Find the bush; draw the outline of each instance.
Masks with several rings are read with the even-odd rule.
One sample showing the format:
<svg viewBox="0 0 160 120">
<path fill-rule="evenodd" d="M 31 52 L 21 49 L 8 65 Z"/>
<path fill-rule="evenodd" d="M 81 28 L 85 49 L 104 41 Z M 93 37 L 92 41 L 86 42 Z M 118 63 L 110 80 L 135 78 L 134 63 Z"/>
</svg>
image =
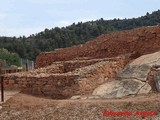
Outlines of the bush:
<svg viewBox="0 0 160 120">
<path fill-rule="evenodd" d="M 16 53 L 11 53 L 6 49 L 2 48 L 1 50 L 0 48 L 0 57 L 1 61 L 6 61 L 7 66 L 13 65 L 20 66 L 20 58 L 18 54 Z"/>
</svg>

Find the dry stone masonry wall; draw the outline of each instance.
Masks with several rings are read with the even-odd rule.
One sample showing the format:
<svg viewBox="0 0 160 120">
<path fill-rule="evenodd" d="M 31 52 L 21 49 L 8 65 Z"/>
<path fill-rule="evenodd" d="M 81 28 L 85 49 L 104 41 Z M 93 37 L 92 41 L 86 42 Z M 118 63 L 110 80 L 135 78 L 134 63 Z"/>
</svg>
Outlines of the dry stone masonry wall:
<svg viewBox="0 0 160 120">
<path fill-rule="evenodd" d="M 85 67 L 75 68 L 75 62 L 73 61 L 67 61 L 67 63 L 70 67 L 73 66 L 73 68 L 69 68 L 68 70 L 72 70 L 71 71 L 64 73 L 55 73 L 55 71 L 50 73 L 49 68 L 50 66 L 46 68 L 40 68 L 40 70 L 31 71 L 26 73 L 21 73 L 6 75 L 4 79 L 5 87 L 7 89 L 18 89 L 23 90 L 23 92 L 36 95 L 40 95 L 49 96 L 53 98 L 66 98 L 79 94 L 83 95 L 86 94 L 91 94 L 95 88 L 99 85 L 104 83 L 104 82 L 108 81 L 115 76 L 116 73 L 123 68 L 128 61 L 130 61 L 130 56 L 126 55 L 128 56 L 122 56 L 110 59 L 100 59 L 90 60 L 84 64 L 82 65 Z M 55 68 L 53 67 L 54 65 L 57 70 L 57 67 L 53 63 L 52 68 L 53 69 Z M 60 65 L 57 65 L 59 66 L 63 66 L 64 64 Z M 87 65 L 90 63 L 92 65 Z M 81 62 L 78 63 L 83 63 L 83 61 Z M 45 72 L 42 71 L 44 70 Z"/>
</svg>

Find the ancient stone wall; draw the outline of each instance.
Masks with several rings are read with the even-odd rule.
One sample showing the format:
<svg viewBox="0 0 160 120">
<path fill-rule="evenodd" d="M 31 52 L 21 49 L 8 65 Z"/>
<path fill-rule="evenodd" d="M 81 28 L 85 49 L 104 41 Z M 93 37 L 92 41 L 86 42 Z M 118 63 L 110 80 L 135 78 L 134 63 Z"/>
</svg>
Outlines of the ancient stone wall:
<svg viewBox="0 0 160 120">
<path fill-rule="evenodd" d="M 80 72 L 81 77 L 78 78 L 79 88 L 80 88 L 79 90 L 80 94 L 84 94 L 84 95 L 88 94 L 86 95 L 92 94 L 93 90 L 98 86 L 106 82 L 112 81 L 115 77 L 117 72 L 120 70 L 122 70 L 128 61 L 124 61 L 124 59 L 118 59 L 115 61 L 105 61 L 99 62 L 95 64 L 85 67 L 79 69 L 80 71 L 84 71 L 82 72 Z"/>
<path fill-rule="evenodd" d="M 61 49 L 52 52 L 46 53 L 42 53 L 37 57 L 36 64 L 37 69 L 32 71 L 7 75 L 6 75 L 4 79 L 4 83 L 5 89 L 19 89 L 27 93 L 36 95 L 40 95 L 49 96 L 56 99 L 61 98 L 66 98 L 70 97 L 74 95 L 87 95 L 92 93 L 95 88 L 104 83 L 109 81 L 113 81 L 118 71 L 123 69 L 126 64 L 132 60 L 144 54 L 151 53 L 160 50 L 160 26 L 155 26 L 153 27 L 145 27 L 134 29 L 129 31 L 125 31 L 103 35 L 99 36 L 96 40 L 90 41 L 83 45 L 74 46 L 69 48 Z M 144 93 L 146 86 L 150 91 L 150 87 L 146 81 L 148 74 L 149 68 L 144 66 L 140 67 L 134 67 L 133 71 L 137 74 L 129 74 L 127 68 L 124 76 L 135 75 L 140 75 L 141 78 L 145 76 L 145 82 L 142 81 L 138 82 L 135 80 L 131 79 L 131 81 L 142 85 L 138 86 L 145 88 L 139 92 Z M 154 60 L 160 58 L 156 56 L 160 53 L 156 53 L 151 57 L 145 57 L 139 61 L 143 63 L 147 58 L 151 58 Z M 143 76 L 139 74 L 145 70 L 147 70 Z M 124 86 L 126 83 L 126 81 L 132 85 L 128 80 L 123 80 Z M 152 72 L 151 74 L 151 78 L 149 76 L 148 79 L 153 79 Z M 137 64 L 137 61 L 131 63 Z M 159 77 L 156 78 L 159 79 Z"/>
<path fill-rule="evenodd" d="M 130 61 L 130 57 L 128 56 L 121 56 L 116 58 L 108 59 L 104 59 L 88 60 L 88 64 L 84 65 L 82 59 L 82 62 L 79 61 L 80 65 L 78 63 L 78 67 L 75 64 L 75 62 L 66 62 L 70 65 L 68 66 L 74 66 L 67 69 L 72 71 L 68 71 L 65 73 L 61 73 L 63 72 L 58 73 L 52 72 L 45 73 L 42 71 L 49 68 L 50 67 L 37 69 L 37 73 L 34 71 L 29 72 L 25 73 L 19 73 L 6 75 L 4 79 L 4 83 L 5 89 L 19 89 L 26 93 L 32 94 L 35 95 L 42 95 L 47 96 L 58 99 L 59 98 L 66 98 L 70 97 L 74 95 L 91 94 L 96 87 L 103 83 L 112 79 L 119 70 L 123 69 L 124 66 Z M 82 64 L 84 67 L 77 68 Z M 57 66 L 63 66 L 64 64 L 60 65 Z"/>
<path fill-rule="evenodd" d="M 143 27 L 127 31 L 117 32 L 99 36 L 98 38 L 92 41 L 87 42 L 86 44 L 74 46 L 69 48 L 61 49 L 50 52 L 46 52 L 42 53 L 37 57 L 36 62 L 36 68 L 38 68 L 50 65 L 54 62 L 57 61 L 65 61 L 80 57 L 99 58 L 105 58 L 119 56 L 117 55 L 135 52 L 138 54 L 136 55 L 141 55 L 155 52 L 159 50 L 160 50 L 160 26 L 154 26 L 152 27 Z"/>
<path fill-rule="evenodd" d="M 28 77 L 22 76 L 24 77 L 19 77 L 11 75 L 12 76 L 6 76 L 4 79 L 5 90 L 6 89 L 19 89 L 26 93 L 36 95 L 40 95 L 49 96 L 53 98 L 65 98 L 71 95 L 74 95 L 74 92 L 78 91 L 78 85 L 75 80 L 78 77 L 75 75 L 66 75 L 60 74 L 62 75 L 51 75 L 46 77 L 40 78 L 42 77 Z"/>
</svg>

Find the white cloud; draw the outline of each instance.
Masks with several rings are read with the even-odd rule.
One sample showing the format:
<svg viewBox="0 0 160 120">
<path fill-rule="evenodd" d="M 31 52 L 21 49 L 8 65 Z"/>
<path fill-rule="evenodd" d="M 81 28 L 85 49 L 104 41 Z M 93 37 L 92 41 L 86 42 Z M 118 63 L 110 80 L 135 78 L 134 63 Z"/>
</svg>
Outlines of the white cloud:
<svg viewBox="0 0 160 120">
<path fill-rule="evenodd" d="M 14 36 L 19 37 L 20 36 L 24 36 L 22 35 L 28 36 L 32 34 L 37 33 L 44 30 L 46 28 L 42 27 L 36 27 L 34 28 L 6 28 L 0 29 L 0 36 L 12 36 L 10 37 Z"/>
<path fill-rule="evenodd" d="M 57 24 L 57 26 L 62 27 L 67 26 L 73 23 L 71 21 L 61 20 L 63 21 L 59 21 Z"/>
<path fill-rule="evenodd" d="M 38 27 L 39 26 L 29 27 L 25 26 L 27 27 L 21 27 L 23 26 L 18 27 L 10 26 L 12 27 L 4 26 L 6 25 L 1 26 L 0 32 L 0 36 L 15 36 L 17 37 L 25 35 L 25 36 L 29 36 L 29 35 L 38 33 L 42 31 L 44 31 L 45 28 L 52 29 L 50 28 L 59 27 L 65 27 L 72 24 L 73 23 L 77 23 L 82 21 L 83 22 L 94 20 L 96 20 L 96 18 L 78 18 L 80 19 L 72 20 L 63 20 L 55 22 L 54 21 L 55 25 L 55 26 L 50 25 L 46 26 L 45 25 Z"/>
<path fill-rule="evenodd" d="M 0 13 L 0 20 L 6 18 L 7 14 L 5 13 Z"/>
<path fill-rule="evenodd" d="M 48 4 L 50 5 L 55 4 L 65 4 L 78 3 L 84 3 L 89 1 L 87 0 L 22 0 L 25 2 L 35 4 L 45 4 L 43 5 Z"/>
<path fill-rule="evenodd" d="M 94 17 L 90 18 L 81 18 L 70 20 L 63 20 L 56 22 L 56 25 L 55 27 L 59 26 L 57 27 L 65 27 L 74 23 L 83 22 L 84 22 L 100 19 L 98 17 L 96 18 L 97 17 Z"/>
<path fill-rule="evenodd" d="M 27 36 L 42 31 L 46 28 L 51 29 L 49 28 L 59 27 L 63 27 L 73 24 L 71 23 L 83 22 L 100 19 L 100 18 L 109 19 L 118 18 L 122 18 L 127 17 L 125 18 L 137 17 L 143 15 L 147 12 L 150 12 L 158 9 L 160 4 L 156 4 L 160 1 L 158 0 L 154 0 L 147 2 L 144 0 L 139 1 L 137 0 L 132 1 L 130 0 L 111 0 L 113 1 L 105 0 L 98 0 L 100 1 L 92 0 L 5 0 L 1 0 L 0 15 L 0 35 L 13 36 L 25 35 Z M 144 5 L 143 7 L 144 3 L 146 3 L 145 6 Z"/>
</svg>

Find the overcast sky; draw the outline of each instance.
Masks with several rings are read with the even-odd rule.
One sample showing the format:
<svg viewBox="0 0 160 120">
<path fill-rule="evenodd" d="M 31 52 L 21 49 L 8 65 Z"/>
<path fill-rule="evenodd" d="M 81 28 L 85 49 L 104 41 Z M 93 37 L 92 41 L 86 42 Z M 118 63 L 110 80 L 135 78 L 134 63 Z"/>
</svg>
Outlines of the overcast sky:
<svg viewBox="0 0 160 120">
<path fill-rule="evenodd" d="M 106 19 L 121 18 L 129 18 L 138 17 L 144 15 L 148 12 L 150 13 L 159 9 L 160 9 L 160 0 L 0 0 L 0 36 L 17 36 L 17 37 L 25 35 L 26 36 L 37 33 L 44 30 L 46 28 L 50 29 L 50 28 L 66 26 L 71 24 L 74 22 L 76 23 L 80 21 L 85 22 L 85 21 L 94 20 L 102 18 Z"/>
</svg>

